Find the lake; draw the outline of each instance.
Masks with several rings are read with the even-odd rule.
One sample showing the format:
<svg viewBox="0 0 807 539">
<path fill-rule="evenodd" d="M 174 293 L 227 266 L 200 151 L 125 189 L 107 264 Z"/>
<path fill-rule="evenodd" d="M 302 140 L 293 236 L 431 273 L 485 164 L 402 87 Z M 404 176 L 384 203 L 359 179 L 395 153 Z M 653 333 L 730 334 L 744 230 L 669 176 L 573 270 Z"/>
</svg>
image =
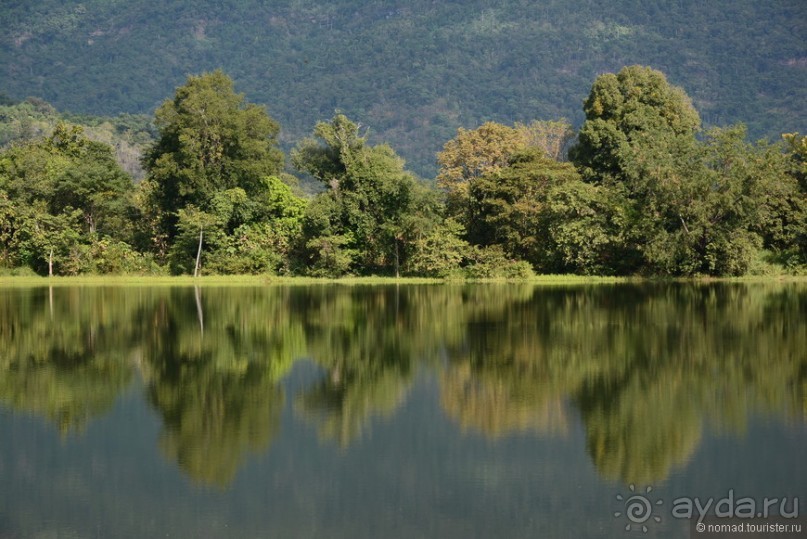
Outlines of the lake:
<svg viewBox="0 0 807 539">
<path fill-rule="evenodd" d="M 780 499 L 784 513 L 804 515 L 807 487 L 807 287 L 805 283 L 628 283 L 564 286 L 513 284 L 364 286 L 164 287 L 45 286 L 0 288 L 0 538 L 191 537 L 463 538 L 484 537 L 686 537 L 691 522 L 672 512 L 687 499 Z"/>
</svg>

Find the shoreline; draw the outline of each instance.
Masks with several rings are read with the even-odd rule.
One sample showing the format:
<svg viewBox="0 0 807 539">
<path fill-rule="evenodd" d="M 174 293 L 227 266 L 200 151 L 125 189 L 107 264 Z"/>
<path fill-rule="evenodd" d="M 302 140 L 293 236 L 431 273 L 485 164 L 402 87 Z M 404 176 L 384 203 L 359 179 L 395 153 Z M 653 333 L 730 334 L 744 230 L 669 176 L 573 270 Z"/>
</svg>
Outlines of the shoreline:
<svg viewBox="0 0 807 539">
<path fill-rule="evenodd" d="M 686 283 L 699 284 L 722 283 L 807 283 L 807 275 L 789 275 L 722 277 L 690 277 L 686 278 L 593 276 L 571 275 L 542 275 L 521 279 L 492 278 L 488 279 L 471 279 L 400 277 L 380 277 L 376 276 L 331 278 L 270 276 L 266 275 L 231 275 L 194 277 L 190 276 L 145 276 L 118 275 L 114 276 L 0 276 L 0 288 L 59 286 L 283 286 L 305 286 L 328 285 L 358 286 L 421 285 L 511 284 L 524 285 L 566 285 Z"/>
</svg>

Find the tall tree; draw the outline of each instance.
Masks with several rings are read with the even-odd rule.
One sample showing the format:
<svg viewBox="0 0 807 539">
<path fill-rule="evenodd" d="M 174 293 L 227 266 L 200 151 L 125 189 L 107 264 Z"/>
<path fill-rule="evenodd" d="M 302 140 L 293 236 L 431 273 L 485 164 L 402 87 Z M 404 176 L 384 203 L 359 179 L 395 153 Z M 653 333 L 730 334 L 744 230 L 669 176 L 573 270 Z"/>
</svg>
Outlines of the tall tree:
<svg viewBox="0 0 807 539">
<path fill-rule="evenodd" d="M 803 230 L 804 204 L 796 178 L 788 172 L 788 162 L 780 147 L 746 142 L 746 129 L 742 126 L 710 130 L 698 139 L 699 118 L 684 91 L 670 85 L 660 72 L 642 66 L 630 66 L 615 74 L 603 75 L 596 80 L 585 106 L 587 119 L 570 154 L 586 179 L 607 189 L 623 216 L 620 236 L 627 263 L 620 271 L 675 275 L 737 275 L 745 273 L 763 247 L 777 253 L 789 253 Z"/>
<path fill-rule="evenodd" d="M 203 211 L 209 211 L 217 193 L 240 187 L 247 195 L 248 200 L 257 200 L 266 190 L 265 177 L 280 173 L 284 157 L 276 145 L 280 126 L 269 117 L 264 107 L 247 103 L 243 95 L 235 93 L 232 80 L 221 71 L 189 77 L 185 85 L 178 88 L 173 99 L 166 100 L 156 111 L 155 122 L 159 130 L 159 137 L 143 160 L 148 173 L 148 180 L 154 184 L 152 194 L 153 202 L 161 212 L 161 226 L 170 239 L 177 233 L 178 211 L 191 204 Z M 256 203 L 253 211 L 260 212 L 260 205 Z"/>
<path fill-rule="evenodd" d="M 611 180 L 622 181 L 627 179 L 624 174 L 624 161 L 630 153 L 648 143 L 672 143 L 676 137 L 692 137 L 700 127 L 700 119 L 689 98 L 683 90 L 670 84 L 663 73 L 648 67 L 634 65 L 624 68 L 617 74 L 607 73 L 597 78 L 584 105 L 586 120 L 579 132 L 577 144 L 570 149 L 570 158 L 581 170 L 586 180 L 598 182 Z"/>
<path fill-rule="evenodd" d="M 115 160 L 112 147 L 106 144 L 90 140 L 83 133 L 81 126 L 69 126 L 60 122 L 46 143 L 51 152 L 71 158 L 71 166 L 56 178 L 51 206 L 52 211 L 61 211 L 69 207 L 81 209 L 86 231 L 90 234 L 108 235 L 119 238 L 130 228 L 129 217 L 133 206 L 132 199 L 134 188 L 132 180 L 121 168 Z M 124 239 L 129 240 L 128 233 Z"/>
<path fill-rule="evenodd" d="M 472 183 L 470 195 L 471 222 L 468 236 L 472 244 L 484 246 L 500 246 L 508 256 L 530 262 L 534 268 L 547 272 L 576 272 L 591 273 L 611 270 L 604 263 L 607 251 L 614 249 L 611 211 L 603 188 L 584 183 L 572 164 L 558 162 L 535 148 L 513 155 L 507 167 L 483 176 Z"/>
<path fill-rule="evenodd" d="M 398 274 L 405 261 L 407 251 L 410 246 L 411 232 L 420 216 L 430 214 L 434 203 L 413 175 L 404 169 L 404 161 L 387 145 L 369 146 L 359 132 L 359 126 L 340 113 L 328 123 L 322 122 L 315 127 L 314 138 L 304 140 L 293 153 L 293 160 L 297 168 L 314 176 L 329 189 L 313 200 L 304 220 L 304 234 L 307 245 L 307 263 L 316 272 L 324 274 L 340 274 L 350 270 L 369 273 L 377 272 Z"/>
<path fill-rule="evenodd" d="M 49 137 L 14 146 L 0 155 L 0 191 L 13 206 L 13 212 L 7 213 L 4 222 L 5 234 L 10 239 L 4 256 L 7 263 L 28 265 L 41 272 L 74 273 L 92 268 L 92 255 L 84 248 L 105 236 L 117 241 L 130 241 L 133 186 L 130 177 L 115 163 L 111 146 L 88 139 L 80 126 L 58 123 Z"/>
<path fill-rule="evenodd" d="M 88 139 L 80 126 L 58 123 L 49 137 L 13 147 L 4 153 L 0 167 L 0 188 L 5 189 L 10 198 L 28 206 L 36 201 L 44 202 L 50 213 L 57 214 L 70 209 L 81 209 L 85 223 L 84 232 L 106 234 L 119 237 L 126 226 L 125 222 L 134 187 L 131 178 L 115 163 L 111 146 Z"/>
<path fill-rule="evenodd" d="M 624 266 L 619 271 L 685 275 L 703 273 L 715 275 L 744 273 L 754 251 L 761 245 L 758 236 L 749 229 L 751 217 L 758 206 L 758 178 L 737 162 L 730 166 L 723 166 L 731 160 L 726 152 L 735 147 L 732 133 L 715 133 L 702 144 L 695 137 L 700 125 L 699 117 L 683 90 L 669 84 L 661 72 L 643 66 L 629 66 L 617 73 L 602 75 L 595 82 L 585 105 L 586 120 L 579 133 L 578 142 L 570 151 L 570 156 L 586 180 L 605 187 L 623 216 L 621 234 Z M 748 153 L 734 154 L 741 161 L 745 161 Z"/>
</svg>

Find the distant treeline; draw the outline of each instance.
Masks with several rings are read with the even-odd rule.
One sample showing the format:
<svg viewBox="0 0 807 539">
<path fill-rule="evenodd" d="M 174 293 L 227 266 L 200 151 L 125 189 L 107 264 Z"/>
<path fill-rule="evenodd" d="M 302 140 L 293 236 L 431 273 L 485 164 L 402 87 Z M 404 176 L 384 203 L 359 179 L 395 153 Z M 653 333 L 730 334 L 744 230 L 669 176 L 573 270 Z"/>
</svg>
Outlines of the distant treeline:
<svg viewBox="0 0 807 539">
<path fill-rule="evenodd" d="M 4 142 L 13 141 L 0 154 L 0 265 L 6 273 L 72 274 L 251 273 L 328 276 L 357 275 L 403 275 L 472 278 L 522 278 L 537 272 L 615 275 L 716 276 L 804 271 L 807 257 L 807 136 L 785 133 L 779 143 L 748 143 L 744 126 L 705 130 L 686 92 L 669 84 L 661 72 L 638 65 L 596 78 L 584 107 L 585 121 L 577 134 L 566 121 L 539 121 L 511 126 L 488 122 L 472 130 L 460 129 L 438 155 L 439 171 L 434 182 L 418 180 L 388 144 L 370 145 L 362 127 L 341 114 L 316 125 L 311 136 L 297 143 L 289 158 L 294 170 L 322 184 L 318 193 L 305 196 L 290 173 L 278 142 L 280 126 L 262 107 L 247 102 L 221 70 L 192 77 L 156 110 L 152 127 L 141 117 L 124 117 L 88 128 L 62 121 L 52 127 L 34 121 L 48 104 L 32 102 L 2 105 Z M 131 162 L 143 147 L 141 163 Z"/>
</svg>

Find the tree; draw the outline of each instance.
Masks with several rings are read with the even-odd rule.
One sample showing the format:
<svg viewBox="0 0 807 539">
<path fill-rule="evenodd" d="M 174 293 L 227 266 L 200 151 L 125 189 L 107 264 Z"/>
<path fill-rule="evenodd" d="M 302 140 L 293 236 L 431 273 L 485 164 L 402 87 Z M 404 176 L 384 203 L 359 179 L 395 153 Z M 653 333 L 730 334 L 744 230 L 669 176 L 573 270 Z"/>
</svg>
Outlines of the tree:
<svg viewBox="0 0 807 539">
<path fill-rule="evenodd" d="M 471 243 L 480 246 L 500 246 L 508 257 L 527 261 L 535 268 L 545 272 L 584 272 L 607 271 L 603 265 L 606 254 L 612 247 L 610 212 L 603 191 L 600 187 L 583 183 L 572 164 L 557 162 L 535 148 L 514 155 L 506 167 L 477 179 L 471 184 L 470 203 L 471 224 L 468 236 Z"/>
<path fill-rule="evenodd" d="M 650 140 L 671 142 L 677 137 L 692 137 L 700 127 L 700 119 L 690 100 L 683 90 L 669 84 L 662 72 L 647 67 L 635 65 L 623 68 L 618 74 L 607 73 L 597 78 L 584 105 L 586 119 L 578 134 L 578 142 L 570 149 L 569 157 L 578 166 L 586 179 L 593 182 L 626 181 L 623 171 L 625 154 L 640 148 Z"/>
<path fill-rule="evenodd" d="M 69 157 L 72 164 L 55 178 L 51 206 L 52 211 L 58 212 L 70 207 L 81 209 L 87 233 L 91 235 L 108 235 L 128 240 L 130 224 L 128 218 L 133 204 L 132 197 L 134 187 L 131 179 L 120 167 L 115 160 L 113 150 L 109 145 L 87 139 L 80 126 L 70 126 L 59 123 L 45 145 L 53 152 Z"/>
<path fill-rule="evenodd" d="M 276 144 L 280 126 L 270 118 L 263 107 L 247 103 L 243 95 L 235 93 L 232 80 L 221 71 L 188 77 L 186 84 L 178 88 L 173 99 L 166 100 L 156 111 L 155 122 L 159 130 L 159 137 L 144 158 L 144 165 L 154 186 L 152 201 L 161 213 L 161 227 L 171 240 L 177 232 L 178 210 L 192 204 L 202 211 L 210 211 L 216 194 L 229 189 L 240 188 L 247 194 L 247 200 L 258 200 L 267 192 L 263 178 L 279 173 L 282 167 L 283 157 Z M 246 204 L 257 213 L 259 204 Z M 230 223 L 230 231 L 244 222 Z"/>
<path fill-rule="evenodd" d="M 456 137 L 446 143 L 437 157 L 440 169 L 436 179 L 438 185 L 447 191 L 450 197 L 460 197 L 467 195 L 470 181 L 507 166 L 512 153 L 524 148 L 527 142 L 524 131 L 494 122 L 486 122 L 474 130 L 458 129 Z"/>
<path fill-rule="evenodd" d="M 574 273 L 597 275 L 621 273 L 625 263 L 625 255 L 620 234 L 620 224 L 624 219 L 620 207 L 614 204 L 609 192 L 601 187 L 578 180 L 557 184 L 548 191 L 537 234 L 544 237 L 542 257 L 538 268 L 544 273 Z"/>
<path fill-rule="evenodd" d="M 223 237 L 218 248 L 210 257 L 207 265 L 208 269 L 220 273 L 254 274 L 259 273 L 289 273 L 292 269 L 292 256 L 301 232 L 302 221 L 306 206 L 306 201 L 293 193 L 292 188 L 279 177 L 272 176 L 263 178 L 267 189 L 266 197 L 260 201 L 262 209 L 260 219 L 240 225 L 232 233 Z M 238 212 L 233 208 L 228 212 L 231 216 Z"/>
<path fill-rule="evenodd" d="M 80 126 L 58 123 L 49 137 L 14 146 L 4 153 L 0 168 L 0 176 L 10 197 L 22 204 L 30 205 L 35 201 L 43 201 L 51 213 L 59 213 L 66 208 L 77 208 L 83 211 L 88 231 L 95 232 L 105 216 L 113 216 L 133 189 L 131 180 L 114 161 L 111 146 L 88 140 Z M 118 228 L 120 223 L 116 222 L 111 228 Z"/>
<path fill-rule="evenodd" d="M 538 239 L 533 235 L 546 193 L 550 186 L 557 183 L 577 179 L 577 173 L 571 165 L 558 163 L 535 150 L 514 155 L 506 166 L 495 172 L 485 174 L 470 185 L 470 218 L 469 239 L 472 244 L 483 245 L 501 244 L 511 256 L 527 260 L 535 260 Z"/>
<path fill-rule="evenodd" d="M 63 273 L 73 273 L 92 269 L 91 251 L 88 246 L 106 236 L 117 242 L 130 240 L 132 235 L 131 214 L 133 207 L 133 183 L 115 162 L 111 146 L 88 140 L 80 126 L 58 123 L 49 137 L 15 146 L 0 155 L 0 189 L 14 205 L 14 219 L 4 219 L 4 226 L 15 254 L 6 249 L 5 259 L 29 265 L 42 272 L 46 269 Z"/>
<path fill-rule="evenodd" d="M 327 191 L 318 195 L 309 206 L 303 225 L 306 265 L 313 267 L 317 273 L 339 275 L 351 270 L 369 273 L 378 272 L 399 274 L 400 268 L 404 265 L 412 229 L 419 215 L 423 216 L 432 213 L 432 203 L 414 176 L 405 170 L 403 160 L 387 145 L 369 146 L 359 132 L 359 126 L 340 113 L 328 123 L 320 122 L 314 130 L 314 137 L 304 140 L 293 153 L 292 158 L 297 168 L 312 175 L 327 187 Z"/>
<path fill-rule="evenodd" d="M 351 121 L 344 114 L 337 114 L 328 122 L 318 122 L 314 129 L 313 136 L 303 140 L 292 153 L 292 161 L 296 168 L 309 174 L 328 187 L 337 187 L 333 184 L 343 179 L 355 156 L 365 148 L 366 139 L 359 135 L 360 126 Z"/>
<path fill-rule="evenodd" d="M 459 223 L 469 229 L 471 217 L 469 213 L 470 190 L 473 182 L 487 174 L 494 173 L 507 165 L 513 153 L 525 148 L 528 143 L 526 131 L 493 122 L 487 122 L 473 130 L 458 129 L 456 137 L 446 143 L 437 158 L 440 169 L 436 179 L 437 185 L 446 192 L 448 216 L 455 218 Z"/>
<path fill-rule="evenodd" d="M 433 277 L 447 277 L 458 270 L 470 250 L 470 245 L 462 238 L 464 231 L 462 226 L 449 217 L 443 221 L 435 223 L 430 230 L 422 230 L 412 243 L 412 247 L 406 268 L 408 274 Z"/>
<path fill-rule="evenodd" d="M 762 247 L 786 266 L 799 264 L 799 242 L 803 242 L 807 229 L 807 192 L 800 189 L 798 178 L 792 171 L 792 157 L 781 144 L 769 144 L 764 141 L 753 144 L 746 140 L 747 131 L 744 125 L 710 130 L 704 140 L 706 165 L 710 172 L 710 194 L 715 197 L 716 213 L 711 217 L 712 222 L 720 223 L 715 229 L 725 225 L 749 235 L 749 240 Z"/>
<path fill-rule="evenodd" d="M 20 212 L 19 227 L 16 236 L 16 243 L 19 250 L 19 257 L 24 264 L 41 273 L 47 272 L 49 276 L 56 274 L 76 274 L 83 270 L 80 249 L 81 241 L 78 224 L 81 217 L 81 210 L 66 211 L 55 215 L 48 212 L 43 203 L 38 202 Z"/>
<path fill-rule="evenodd" d="M 458 129 L 456 137 L 445 144 L 442 151 L 438 153 L 437 158 L 440 169 L 435 183 L 446 192 L 447 214 L 463 225 L 470 232 L 473 226 L 470 204 L 471 200 L 470 192 L 475 182 L 508 166 L 512 157 L 516 154 L 532 148 L 556 160 L 560 160 L 564 154 L 566 146 L 573 136 L 571 126 L 564 120 L 559 121 L 535 121 L 529 124 L 517 124 L 513 127 L 493 122 L 486 122 L 474 130 Z"/>
<path fill-rule="evenodd" d="M 0 267 L 5 268 L 15 268 L 18 264 L 18 252 L 14 244 L 16 231 L 18 227 L 17 221 L 19 216 L 14 204 L 10 201 L 6 192 L 0 189 Z"/>
<path fill-rule="evenodd" d="M 622 260 L 628 261 L 621 271 L 676 275 L 739 275 L 746 271 L 755 253 L 765 244 L 773 246 L 788 242 L 780 222 L 793 219 L 787 192 L 793 193 L 792 185 L 788 188 L 774 152 L 747 144 L 743 127 L 710 131 L 701 142 L 695 136 L 699 128 L 699 118 L 685 93 L 669 84 L 662 73 L 645 67 L 632 66 L 597 79 L 585 104 L 586 120 L 570 155 L 587 181 L 606 188 L 620 215 Z"/>
<path fill-rule="evenodd" d="M 675 138 L 674 143 L 646 140 L 625 156 L 623 169 L 633 189 L 627 190 L 624 200 L 632 212 L 629 231 L 631 243 L 641 255 L 645 268 L 651 272 L 676 275 L 742 275 L 762 247 L 779 253 L 794 243 L 799 223 L 804 221 L 803 204 L 799 199 L 796 181 L 787 174 L 782 149 L 762 143 L 755 145 L 748 143 L 744 126 L 708 130 L 701 141 L 686 137 Z"/>
</svg>

